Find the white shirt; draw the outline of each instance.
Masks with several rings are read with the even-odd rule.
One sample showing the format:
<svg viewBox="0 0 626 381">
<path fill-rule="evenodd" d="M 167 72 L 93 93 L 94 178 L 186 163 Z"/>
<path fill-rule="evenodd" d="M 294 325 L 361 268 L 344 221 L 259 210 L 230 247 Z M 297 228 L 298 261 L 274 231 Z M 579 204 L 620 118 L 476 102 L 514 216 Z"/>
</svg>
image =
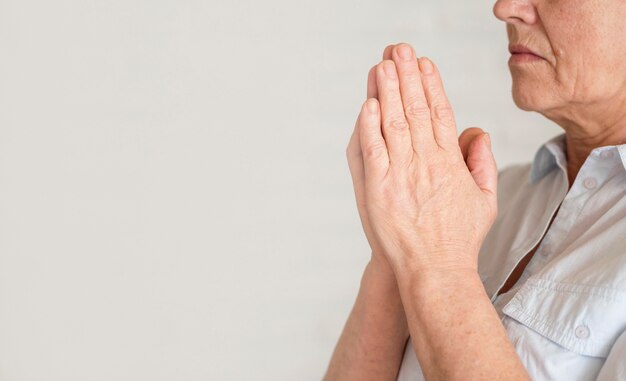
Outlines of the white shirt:
<svg viewBox="0 0 626 381">
<path fill-rule="evenodd" d="M 509 338 L 532 380 L 603 381 L 626 380 L 626 145 L 600 147 L 593 150 L 582 166 L 571 188 L 568 184 L 564 133 L 547 142 L 538 150 L 532 163 L 507 167 L 498 174 L 498 215 L 481 248 L 478 261 L 478 270 L 486 290 L 500 316 Z M 408 340 L 397 381 L 424 380 L 410 339 Z M 541 241 L 540 245 L 517 282 L 509 291 L 498 296 L 498 292 L 521 259 Z M 551 220 L 558 208 L 558 212 L 551 225 Z"/>
</svg>

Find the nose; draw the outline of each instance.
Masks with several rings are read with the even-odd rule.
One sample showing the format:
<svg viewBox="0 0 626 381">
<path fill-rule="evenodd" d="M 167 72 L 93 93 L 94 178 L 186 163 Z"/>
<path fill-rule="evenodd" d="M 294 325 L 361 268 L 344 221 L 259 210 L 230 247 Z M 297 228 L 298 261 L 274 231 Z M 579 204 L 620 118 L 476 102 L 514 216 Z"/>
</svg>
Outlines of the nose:
<svg viewBox="0 0 626 381">
<path fill-rule="evenodd" d="M 497 0 L 493 8 L 494 15 L 499 19 L 507 23 L 516 24 L 522 23 L 527 24 L 534 24 L 538 18 L 536 6 L 533 3 L 534 0 Z"/>
</svg>

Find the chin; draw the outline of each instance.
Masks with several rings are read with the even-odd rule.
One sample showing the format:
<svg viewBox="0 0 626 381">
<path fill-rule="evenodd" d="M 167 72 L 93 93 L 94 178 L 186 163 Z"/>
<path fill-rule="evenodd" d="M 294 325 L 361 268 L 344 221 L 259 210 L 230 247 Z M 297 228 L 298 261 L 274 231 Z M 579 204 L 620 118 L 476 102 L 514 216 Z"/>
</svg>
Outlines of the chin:
<svg viewBox="0 0 626 381">
<path fill-rule="evenodd" d="M 512 96 L 517 107 L 525 111 L 540 111 L 550 107 L 550 91 L 534 81 L 526 81 L 513 77 Z"/>
<path fill-rule="evenodd" d="M 522 110 L 527 111 L 534 111 L 536 110 L 533 100 L 528 98 L 530 97 L 525 96 L 525 94 L 521 94 L 514 89 L 512 92 L 513 100 L 516 106 Z"/>
</svg>

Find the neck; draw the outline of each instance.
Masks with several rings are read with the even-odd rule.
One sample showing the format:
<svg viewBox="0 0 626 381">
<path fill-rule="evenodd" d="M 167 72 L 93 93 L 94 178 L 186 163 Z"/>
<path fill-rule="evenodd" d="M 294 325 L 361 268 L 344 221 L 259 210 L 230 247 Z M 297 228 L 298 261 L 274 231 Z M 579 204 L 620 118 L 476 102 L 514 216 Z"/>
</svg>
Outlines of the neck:
<svg viewBox="0 0 626 381">
<path fill-rule="evenodd" d="M 592 110 L 580 110 L 576 113 L 569 113 L 570 116 L 575 115 L 577 119 L 571 118 L 558 118 L 548 117 L 564 129 L 566 136 L 566 143 L 567 165 L 569 185 L 571 187 L 581 167 L 593 149 L 604 146 L 626 144 L 626 104 L 621 104 L 619 110 L 608 110 L 606 107 L 600 112 L 593 113 Z"/>
<path fill-rule="evenodd" d="M 568 180 L 571 187 L 581 167 L 593 149 L 604 146 L 626 144 L 626 126 L 624 126 L 621 133 L 610 134 L 609 136 L 593 135 L 586 135 L 578 131 L 574 132 L 570 132 L 566 130 L 566 145 Z"/>
</svg>

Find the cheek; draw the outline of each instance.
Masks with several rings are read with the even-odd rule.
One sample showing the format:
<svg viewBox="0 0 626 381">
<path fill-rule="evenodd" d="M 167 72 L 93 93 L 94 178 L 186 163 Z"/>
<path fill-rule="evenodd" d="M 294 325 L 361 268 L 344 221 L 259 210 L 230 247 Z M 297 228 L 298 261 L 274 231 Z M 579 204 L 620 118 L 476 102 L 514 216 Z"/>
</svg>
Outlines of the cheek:
<svg viewBox="0 0 626 381">
<path fill-rule="evenodd" d="M 555 87 L 562 98 L 572 101 L 584 101 L 599 78 L 598 75 L 602 68 L 603 63 L 600 57 L 604 57 L 597 44 L 602 42 L 597 38 L 596 31 L 569 29 L 565 31 L 560 31 L 556 34 L 552 44 L 554 53 L 554 73 Z"/>
<path fill-rule="evenodd" d="M 626 79 L 626 61 L 622 59 L 616 59 L 616 54 L 609 49 L 605 49 L 600 42 L 595 45 L 589 45 L 586 50 L 573 49 L 562 58 L 557 60 L 555 71 L 554 91 L 565 101 L 576 103 L 586 103 L 605 100 L 614 96 L 623 89 Z"/>
<path fill-rule="evenodd" d="M 517 106 L 525 110 L 539 111 L 583 103 L 609 100 L 624 93 L 626 86 L 626 22 L 626 0 L 543 0 L 538 7 L 543 30 L 530 35 L 541 40 L 551 54 L 547 62 L 539 62 L 520 66 L 512 65 L 510 69 L 513 81 L 513 97 Z"/>
<path fill-rule="evenodd" d="M 624 86 L 626 82 L 626 29 L 621 18 L 618 22 L 607 15 L 603 24 L 598 24 L 598 28 L 587 28 L 584 34 L 578 33 L 581 49 L 576 58 L 576 80 L 579 84 L 574 95 L 576 100 L 583 102 L 588 101 L 600 101 L 612 98 L 624 91 Z"/>
<path fill-rule="evenodd" d="M 591 0 L 569 0 L 552 3 L 556 8 L 550 9 L 544 21 L 546 31 L 553 49 L 555 65 L 554 88 L 562 99 L 574 102 L 583 102 L 596 101 L 615 94 L 626 78 L 626 30 L 623 19 L 626 8 L 621 0 L 605 0 L 604 4 Z"/>
</svg>

